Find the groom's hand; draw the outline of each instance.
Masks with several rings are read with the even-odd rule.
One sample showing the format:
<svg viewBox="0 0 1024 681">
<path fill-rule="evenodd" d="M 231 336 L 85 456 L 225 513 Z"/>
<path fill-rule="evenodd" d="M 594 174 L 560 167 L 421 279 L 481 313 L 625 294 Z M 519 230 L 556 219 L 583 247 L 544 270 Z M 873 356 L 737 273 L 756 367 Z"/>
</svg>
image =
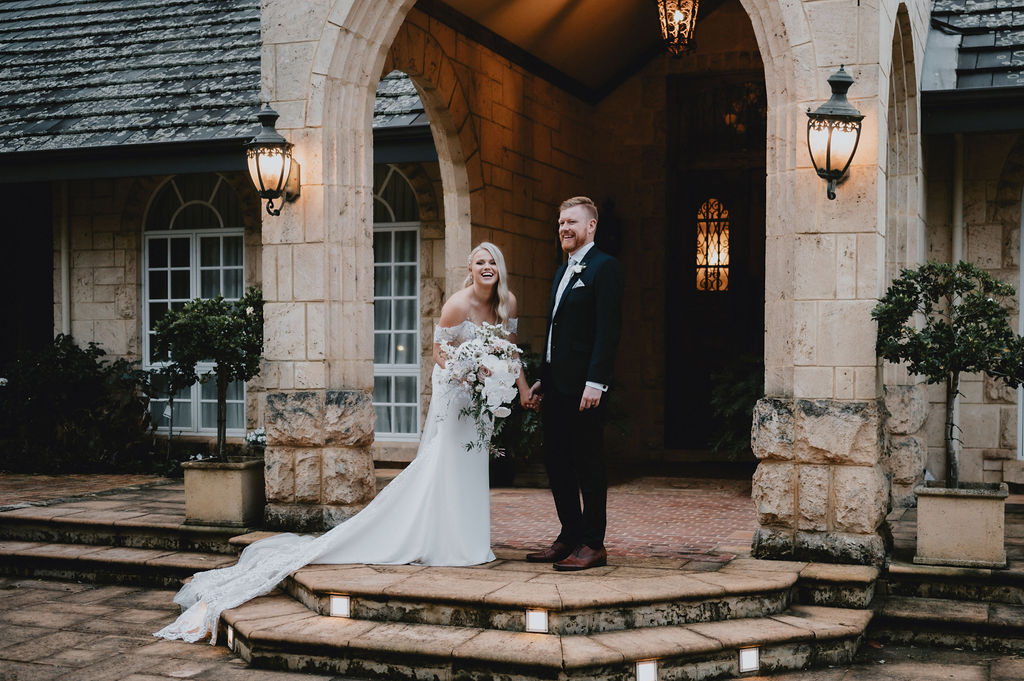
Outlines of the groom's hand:
<svg viewBox="0 0 1024 681">
<path fill-rule="evenodd" d="M 597 407 L 599 404 L 603 393 L 600 389 L 588 386 L 584 390 L 580 405 L 580 411 Z"/>
</svg>

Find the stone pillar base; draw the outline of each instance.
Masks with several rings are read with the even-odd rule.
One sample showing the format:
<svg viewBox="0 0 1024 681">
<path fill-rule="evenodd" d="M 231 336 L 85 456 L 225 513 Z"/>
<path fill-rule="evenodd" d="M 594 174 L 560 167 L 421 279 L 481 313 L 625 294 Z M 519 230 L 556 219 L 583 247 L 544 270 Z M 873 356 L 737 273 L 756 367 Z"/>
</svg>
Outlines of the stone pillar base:
<svg viewBox="0 0 1024 681">
<path fill-rule="evenodd" d="M 264 526 L 270 529 L 283 531 L 306 532 L 320 532 L 327 531 L 358 513 L 366 504 L 359 504 L 347 506 L 269 503 L 264 510 Z"/>
<path fill-rule="evenodd" d="M 752 545 L 753 555 L 760 558 L 877 565 L 883 565 L 889 543 L 884 520 L 888 510 L 891 476 L 883 466 L 884 447 L 879 402 L 763 398 L 755 406 L 752 431 L 752 449 L 760 461 L 752 481 L 752 495 L 760 526 Z"/>
<path fill-rule="evenodd" d="M 808 532 L 762 527 L 755 532 L 752 548 L 752 556 L 756 558 L 775 560 L 791 560 L 883 566 L 891 541 L 880 534 L 867 535 L 835 532 Z"/>
</svg>

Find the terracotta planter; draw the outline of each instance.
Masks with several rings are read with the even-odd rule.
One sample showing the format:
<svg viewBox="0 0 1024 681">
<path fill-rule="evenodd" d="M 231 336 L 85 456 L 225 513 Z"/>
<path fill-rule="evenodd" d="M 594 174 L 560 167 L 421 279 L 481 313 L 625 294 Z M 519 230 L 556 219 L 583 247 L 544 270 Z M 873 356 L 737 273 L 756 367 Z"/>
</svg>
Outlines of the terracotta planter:
<svg viewBox="0 0 1024 681">
<path fill-rule="evenodd" d="M 917 499 L 917 547 L 914 564 L 991 568 L 1004 568 L 1007 564 L 1004 542 L 1004 525 L 1005 501 L 1008 496 L 1008 486 L 1004 483 L 961 483 L 962 487 L 954 489 L 942 487 L 940 482 L 929 482 L 914 488 Z"/>
<path fill-rule="evenodd" d="M 264 463 L 262 459 L 247 459 L 238 461 L 220 462 L 196 461 L 183 462 L 186 503 L 186 524 L 243 527 L 260 525 L 265 502 L 264 489 Z"/>
</svg>

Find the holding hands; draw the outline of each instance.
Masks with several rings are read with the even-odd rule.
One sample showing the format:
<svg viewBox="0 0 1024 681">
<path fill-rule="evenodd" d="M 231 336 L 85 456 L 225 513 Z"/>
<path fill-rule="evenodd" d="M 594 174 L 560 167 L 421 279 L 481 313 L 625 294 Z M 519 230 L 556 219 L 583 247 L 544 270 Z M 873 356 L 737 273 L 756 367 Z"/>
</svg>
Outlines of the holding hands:
<svg viewBox="0 0 1024 681">
<path fill-rule="evenodd" d="M 541 386 L 541 381 L 536 381 L 525 393 L 520 389 L 520 400 L 521 404 L 524 408 L 539 411 L 542 399 Z"/>
</svg>

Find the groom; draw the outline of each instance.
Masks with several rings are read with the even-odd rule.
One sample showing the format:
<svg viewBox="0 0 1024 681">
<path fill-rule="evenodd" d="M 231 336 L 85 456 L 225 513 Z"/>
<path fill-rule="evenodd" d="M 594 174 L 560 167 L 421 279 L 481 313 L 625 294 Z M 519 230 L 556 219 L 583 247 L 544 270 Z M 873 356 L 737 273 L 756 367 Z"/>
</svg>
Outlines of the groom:
<svg viewBox="0 0 1024 681">
<path fill-rule="evenodd" d="M 549 549 L 525 556 L 529 562 L 553 562 L 555 570 L 572 571 L 606 565 L 607 555 L 605 547 L 607 481 L 603 444 L 603 430 L 607 401 L 605 394 L 612 380 L 612 369 L 620 336 L 623 283 L 622 267 L 616 259 L 594 247 L 599 211 L 588 197 L 573 197 L 561 203 L 558 230 L 560 243 L 569 260 L 559 270 L 553 283 L 549 309 L 547 343 L 541 380 L 534 384 L 531 394 L 543 394 L 545 462 L 562 531 Z"/>
</svg>

